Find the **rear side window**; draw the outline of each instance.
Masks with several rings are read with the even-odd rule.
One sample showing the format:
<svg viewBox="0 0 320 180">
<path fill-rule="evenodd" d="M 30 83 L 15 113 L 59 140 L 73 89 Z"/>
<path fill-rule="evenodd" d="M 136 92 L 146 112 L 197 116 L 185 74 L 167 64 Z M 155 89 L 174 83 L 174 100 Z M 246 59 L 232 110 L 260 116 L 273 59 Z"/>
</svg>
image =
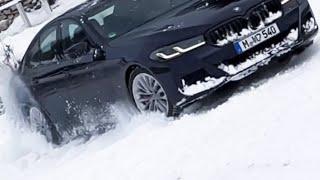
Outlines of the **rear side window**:
<svg viewBox="0 0 320 180">
<path fill-rule="evenodd" d="M 31 49 L 30 48 L 31 53 L 28 65 L 31 68 L 35 68 L 42 65 L 47 65 L 51 64 L 56 63 L 58 62 L 57 55 L 58 42 L 57 39 L 57 27 L 52 27 L 42 33 L 39 37 L 38 41 L 35 42 Z"/>
</svg>

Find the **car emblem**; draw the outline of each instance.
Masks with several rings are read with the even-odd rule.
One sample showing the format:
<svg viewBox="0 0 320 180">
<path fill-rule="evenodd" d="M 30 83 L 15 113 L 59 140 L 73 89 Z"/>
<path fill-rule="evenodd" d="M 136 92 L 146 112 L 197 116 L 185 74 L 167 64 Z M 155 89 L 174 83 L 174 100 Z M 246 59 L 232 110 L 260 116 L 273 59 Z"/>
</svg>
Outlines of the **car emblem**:
<svg viewBox="0 0 320 180">
<path fill-rule="evenodd" d="M 239 7 L 234 7 L 233 10 L 235 12 L 240 12 L 242 9 Z"/>
</svg>

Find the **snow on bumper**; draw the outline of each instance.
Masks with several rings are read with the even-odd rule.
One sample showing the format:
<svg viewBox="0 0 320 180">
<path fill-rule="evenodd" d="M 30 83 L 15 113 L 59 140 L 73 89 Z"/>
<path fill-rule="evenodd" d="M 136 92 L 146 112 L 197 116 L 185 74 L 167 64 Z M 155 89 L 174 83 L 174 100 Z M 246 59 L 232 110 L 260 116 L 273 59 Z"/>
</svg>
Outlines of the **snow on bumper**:
<svg viewBox="0 0 320 180">
<path fill-rule="evenodd" d="M 198 94 L 221 86 L 227 83 L 227 82 L 240 80 L 248 76 L 257 71 L 259 67 L 267 65 L 274 57 L 278 57 L 287 53 L 291 51 L 293 47 L 297 46 L 299 42 L 298 43 L 299 33 L 298 28 L 291 30 L 289 34 L 280 42 L 276 44 L 271 45 L 271 47 L 268 47 L 255 53 L 249 57 L 244 62 L 237 65 L 228 65 L 222 64 L 217 67 L 228 74 L 228 76 L 218 78 L 212 77 L 206 77 L 204 81 L 199 81 L 195 84 L 190 85 L 186 85 L 184 79 L 182 82 L 183 87 L 178 91 L 185 96 L 193 96 Z M 303 26 L 305 33 L 310 33 L 314 31 L 318 28 L 313 17 Z"/>
<path fill-rule="evenodd" d="M 207 77 L 206 76 L 205 81 L 199 81 L 195 84 L 188 86 L 186 85 L 184 80 L 182 80 L 183 88 L 184 89 L 179 89 L 179 92 L 186 96 L 192 96 L 202 92 L 205 91 L 209 90 L 216 87 L 226 81 L 226 77 L 217 78 L 211 77 Z"/>
<path fill-rule="evenodd" d="M 242 72 L 243 72 L 247 70 L 248 68 L 253 67 L 252 69 L 256 69 L 257 67 L 262 66 L 268 64 L 272 57 L 276 56 L 280 56 L 290 51 L 295 42 L 298 40 L 299 32 L 298 34 L 298 29 L 293 29 L 285 39 L 279 43 L 275 44 L 274 44 L 270 47 L 268 47 L 262 50 L 257 52 L 249 57 L 246 61 L 237 65 L 232 65 L 226 66 L 228 65 L 221 64 L 218 68 L 222 70 L 228 74 L 232 77 L 231 80 L 237 80 L 241 79 Z"/>
</svg>

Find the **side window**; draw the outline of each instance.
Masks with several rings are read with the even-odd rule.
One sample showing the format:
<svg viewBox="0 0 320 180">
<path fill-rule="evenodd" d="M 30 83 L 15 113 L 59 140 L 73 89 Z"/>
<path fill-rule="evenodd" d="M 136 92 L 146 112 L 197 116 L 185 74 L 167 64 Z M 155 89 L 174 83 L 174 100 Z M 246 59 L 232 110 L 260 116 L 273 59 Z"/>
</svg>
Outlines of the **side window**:
<svg viewBox="0 0 320 180">
<path fill-rule="evenodd" d="M 58 44 L 57 37 L 57 29 L 56 27 L 52 27 L 42 33 L 37 41 L 30 50 L 32 52 L 31 53 L 28 65 L 31 68 L 36 68 L 39 66 L 44 65 L 48 65 L 53 64 L 58 62 L 57 55 L 57 48 Z"/>
<path fill-rule="evenodd" d="M 71 20 L 67 20 L 62 23 L 62 46 L 64 51 L 67 51 L 75 45 L 76 45 L 82 42 L 86 42 L 87 40 L 86 34 L 85 33 L 82 27 L 77 23 Z"/>
</svg>

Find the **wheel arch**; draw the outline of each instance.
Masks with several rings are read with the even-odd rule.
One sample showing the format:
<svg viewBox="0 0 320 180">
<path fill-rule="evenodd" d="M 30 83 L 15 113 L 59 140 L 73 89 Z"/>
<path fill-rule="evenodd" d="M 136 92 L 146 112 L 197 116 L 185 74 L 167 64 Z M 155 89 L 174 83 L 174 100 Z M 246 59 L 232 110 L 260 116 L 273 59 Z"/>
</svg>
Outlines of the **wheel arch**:
<svg viewBox="0 0 320 180">
<path fill-rule="evenodd" d="M 151 74 L 153 74 L 152 71 L 151 71 L 146 67 L 138 63 L 134 63 L 129 65 L 128 65 L 125 72 L 125 82 L 128 90 L 129 88 L 129 86 L 130 82 L 129 82 L 131 74 L 132 74 L 132 72 L 138 68 L 139 68 L 143 69 L 147 71 Z"/>
<path fill-rule="evenodd" d="M 64 140 L 61 135 L 61 131 L 60 133 L 57 126 L 52 120 L 49 113 L 42 108 L 39 104 L 31 103 L 21 104 L 21 107 L 20 107 L 23 112 L 22 111 L 25 121 L 25 123 L 30 123 L 30 112 L 32 108 L 36 108 L 37 109 L 42 113 L 45 118 L 45 119 L 48 124 L 52 138 L 53 139 L 48 139 L 48 138 L 45 134 L 41 134 L 44 135 L 46 137 L 47 141 L 56 145 L 58 145 L 62 144 L 63 140 Z"/>
</svg>

